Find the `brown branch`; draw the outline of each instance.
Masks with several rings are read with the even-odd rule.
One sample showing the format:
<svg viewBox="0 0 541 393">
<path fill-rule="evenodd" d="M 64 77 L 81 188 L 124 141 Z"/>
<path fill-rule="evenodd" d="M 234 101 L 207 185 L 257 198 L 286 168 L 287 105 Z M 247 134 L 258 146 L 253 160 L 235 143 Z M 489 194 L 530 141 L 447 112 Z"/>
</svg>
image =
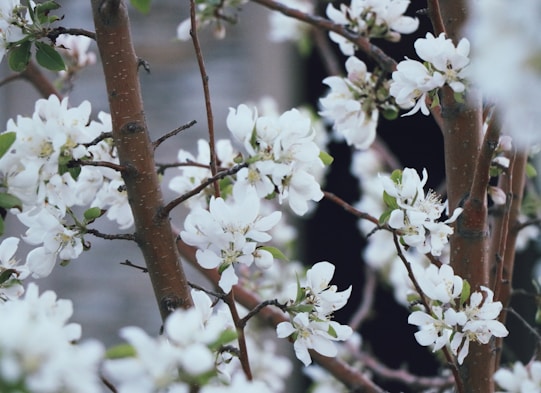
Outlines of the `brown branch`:
<svg viewBox="0 0 541 393">
<path fill-rule="evenodd" d="M 367 213 L 362 212 L 356 209 L 351 205 L 339 197 L 332 193 L 327 191 L 323 191 L 324 197 L 329 200 L 335 203 L 341 207 L 346 211 L 354 215 L 355 217 L 369 221 L 373 223 L 378 226 L 378 228 L 382 229 L 385 227 L 380 225 L 379 220 L 372 216 Z"/>
<path fill-rule="evenodd" d="M 162 143 L 168 139 L 189 128 L 196 124 L 196 120 L 193 120 L 173 130 L 162 136 L 152 143 L 153 145 L 154 150 L 156 150 Z"/>
<path fill-rule="evenodd" d="M 432 24 L 435 36 L 437 37 L 440 33 L 445 33 L 445 26 L 444 26 L 441 14 L 439 0 L 428 0 L 427 2 L 428 10 L 428 14 Z"/>
<path fill-rule="evenodd" d="M 96 40 L 96 35 L 94 32 L 90 31 L 80 28 L 71 28 L 57 27 L 47 32 L 47 36 L 51 41 L 55 43 L 58 36 L 63 34 L 70 35 L 81 36 L 85 36 L 94 40 Z"/>
<path fill-rule="evenodd" d="M 112 138 L 113 136 L 112 132 L 104 132 L 90 142 L 85 144 L 82 144 L 86 147 L 88 147 L 96 145 L 100 142 L 108 138 Z"/>
<path fill-rule="evenodd" d="M 372 59 L 377 62 L 382 69 L 387 72 L 393 72 L 396 68 L 396 61 L 390 57 L 378 47 L 374 45 L 366 38 L 352 32 L 343 26 L 335 23 L 325 18 L 305 13 L 296 9 L 291 8 L 272 0 L 251 0 L 254 2 L 264 6 L 270 9 L 278 11 L 285 15 L 302 21 L 318 28 L 334 32 L 344 37 L 354 43 L 357 47 L 368 55 Z"/>
<path fill-rule="evenodd" d="M 241 364 L 242 368 L 247 380 L 252 380 L 253 378 L 250 366 L 248 355 L 248 351 L 246 342 L 245 329 L 244 331 L 245 324 L 244 320 L 240 318 L 236 305 L 235 298 L 235 292 L 236 290 L 235 287 L 223 298 L 228 307 L 230 311 L 232 318 L 234 324 L 237 331 L 237 340 L 239 344 L 239 360 Z"/>
<path fill-rule="evenodd" d="M 117 149 L 120 165 L 129 169 L 122 173 L 135 223 L 135 238 L 143 254 L 163 321 L 176 308 L 182 307 L 187 308 L 193 305 L 188 284 L 180 262 L 180 258 L 168 218 L 158 215 L 163 206 L 163 199 L 153 157 L 153 148 L 151 143 L 145 118 L 138 75 L 138 59 L 133 48 L 126 3 L 118 0 L 91 0 L 96 33 L 96 39 L 103 66 L 112 121 L 113 135 Z"/>
<path fill-rule="evenodd" d="M 135 235 L 131 234 L 105 234 L 95 229 L 86 229 L 85 232 L 86 233 L 90 234 L 96 237 L 108 240 L 125 240 L 134 241 L 136 240 Z"/>
<path fill-rule="evenodd" d="M 68 167 L 88 166 L 101 167 L 109 168 L 119 172 L 121 173 L 126 172 L 128 172 L 128 167 L 124 166 L 114 163 L 107 161 L 89 161 L 77 160 L 73 160 L 68 163 Z"/>
<path fill-rule="evenodd" d="M 217 156 L 215 142 L 214 123 L 209 86 L 209 78 L 206 71 L 202 52 L 197 33 L 196 10 L 195 0 L 190 0 L 190 12 L 191 28 L 190 32 L 202 80 L 207 118 L 207 122 L 209 138 L 210 162 L 210 167 L 212 176 L 217 175 Z M 216 197 L 220 197 L 220 190 L 218 182 L 214 180 L 214 194 Z"/>
</svg>

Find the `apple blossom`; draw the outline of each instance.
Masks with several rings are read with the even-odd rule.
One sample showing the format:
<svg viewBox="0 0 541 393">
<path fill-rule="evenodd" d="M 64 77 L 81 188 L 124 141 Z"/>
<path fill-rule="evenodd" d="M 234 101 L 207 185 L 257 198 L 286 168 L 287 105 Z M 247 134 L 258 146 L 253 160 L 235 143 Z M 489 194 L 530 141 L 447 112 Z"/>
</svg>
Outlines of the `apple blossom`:
<svg viewBox="0 0 541 393">
<path fill-rule="evenodd" d="M 518 361 L 513 364 L 511 369 L 501 367 L 494 375 L 494 380 L 496 383 L 502 390 L 498 390 L 499 393 L 516 393 L 537 392 L 541 391 L 541 361 L 533 361 L 526 365 Z"/>
<path fill-rule="evenodd" d="M 400 38 L 400 34 L 408 34 L 413 32 L 418 29 L 419 22 L 417 18 L 413 18 L 403 15 L 410 3 L 410 0 L 353 0 L 350 5 L 340 4 L 340 8 L 336 9 L 332 4 L 328 4 L 326 10 L 327 17 L 337 24 L 343 25 L 349 30 L 362 36 L 370 38 L 383 38 L 392 41 L 398 41 Z M 330 39 L 338 44 L 343 54 L 350 56 L 354 54 L 356 48 L 352 42 L 334 32 L 329 32 Z"/>
</svg>

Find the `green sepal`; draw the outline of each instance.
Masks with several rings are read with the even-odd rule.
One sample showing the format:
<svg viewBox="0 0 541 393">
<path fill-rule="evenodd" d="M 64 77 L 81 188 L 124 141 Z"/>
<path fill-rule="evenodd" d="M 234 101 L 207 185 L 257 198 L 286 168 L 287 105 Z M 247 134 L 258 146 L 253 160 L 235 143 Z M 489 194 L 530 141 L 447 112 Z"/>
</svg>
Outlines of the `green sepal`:
<svg viewBox="0 0 541 393">
<path fill-rule="evenodd" d="M 287 307 L 287 310 L 296 313 L 311 313 L 314 309 L 314 305 L 310 304 L 299 304 L 289 307 Z"/>
<path fill-rule="evenodd" d="M 335 329 L 329 323 L 327 332 L 331 337 L 335 338 L 338 338 L 338 335 Z"/>
<path fill-rule="evenodd" d="M 459 103 L 463 104 L 465 102 L 464 98 L 464 94 L 462 93 L 454 92 L 454 98 L 457 103 Z"/>
<path fill-rule="evenodd" d="M 218 268 L 218 271 L 220 275 L 231 265 L 227 263 L 225 263 L 221 264 Z"/>
<path fill-rule="evenodd" d="M 0 235 L 3 235 L 5 230 L 5 225 L 4 220 L 0 214 Z"/>
<path fill-rule="evenodd" d="M 7 209 L 16 208 L 20 211 L 22 211 L 22 201 L 17 197 L 11 194 L 7 193 L 0 193 L 0 207 Z"/>
<path fill-rule="evenodd" d="M 388 221 L 391 214 L 395 209 L 388 209 L 382 213 L 379 218 L 378 221 L 379 224 L 384 224 Z"/>
<path fill-rule="evenodd" d="M 125 344 L 120 344 L 112 347 L 107 350 L 105 354 L 105 359 L 120 359 L 130 357 L 135 357 L 137 353 L 134 347 L 130 344 L 124 343 Z"/>
<path fill-rule="evenodd" d="M 526 176 L 531 179 L 537 177 L 537 171 L 535 167 L 535 166 L 530 163 L 527 163 L 526 168 Z"/>
<path fill-rule="evenodd" d="M 9 280 L 13 275 L 18 275 L 18 272 L 14 269 L 7 269 L 0 272 L 0 284 L 2 284 Z"/>
<path fill-rule="evenodd" d="M 385 191 L 383 193 L 383 200 L 386 206 L 387 206 L 392 210 L 398 209 L 399 207 L 396 198 L 390 195 Z"/>
<path fill-rule="evenodd" d="M 31 51 L 32 41 L 25 41 L 17 46 L 9 50 L 8 58 L 8 62 L 9 66 L 13 71 L 17 72 L 21 72 L 25 70 L 29 62 L 31 55 Z"/>
<path fill-rule="evenodd" d="M 61 176 L 66 173 L 69 173 L 74 180 L 77 180 L 81 172 L 81 165 L 71 165 L 72 159 L 71 155 L 66 155 L 61 153 L 58 158 L 58 171 Z"/>
<path fill-rule="evenodd" d="M 151 1 L 152 0 L 130 0 L 132 6 L 138 11 L 144 14 L 146 14 L 150 11 Z"/>
<path fill-rule="evenodd" d="M 5 154 L 10 148 L 15 141 L 16 139 L 16 133 L 14 132 L 7 132 L 0 134 L 0 158 L 4 156 Z"/>
<path fill-rule="evenodd" d="M 273 258 L 281 260 L 288 261 L 288 259 L 282 252 L 282 251 L 275 247 L 271 246 L 262 246 L 257 248 L 260 250 L 264 250 L 270 252 L 273 257 Z"/>
<path fill-rule="evenodd" d="M 55 48 L 47 44 L 42 42 L 36 41 L 35 43 L 37 51 L 36 52 L 36 59 L 38 63 L 43 67 L 49 70 L 54 71 L 60 71 L 65 70 L 66 67 L 61 55 L 57 52 Z"/>
<path fill-rule="evenodd" d="M 234 340 L 236 340 L 238 336 L 236 331 L 232 329 L 225 329 L 216 340 L 209 345 L 209 348 L 213 351 L 218 351 L 220 348 Z"/>
<path fill-rule="evenodd" d="M 305 297 L 305 293 L 303 289 L 300 284 L 300 281 L 297 274 L 296 278 L 297 290 L 296 295 L 295 304 L 299 304 Z"/>
<path fill-rule="evenodd" d="M 463 286 L 460 298 L 460 305 L 461 305 L 465 304 L 468 299 L 470 298 L 471 288 L 471 287 L 468 281 L 464 279 L 463 282 Z"/>
<path fill-rule="evenodd" d="M 400 184 L 402 179 L 402 170 L 400 169 L 396 169 L 391 173 L 390 178 L 395 184 Z"/>
<path fill-rule="evenodd" d="M 393 109 L 392 109 L 389 108 L 381 110 L 381 112 L 382 116 L 387 120 L 395 120 L 398 116 L 399 112 L 397 109 L 393 108 Z"/>
<path fill-rule="evenodd" d="M 319 157 L 325 166 L 328 166 L 332 164 L 334 160 L 334 158 L 328 153 L 324 151 L 320 151 Z"/>
</svg>

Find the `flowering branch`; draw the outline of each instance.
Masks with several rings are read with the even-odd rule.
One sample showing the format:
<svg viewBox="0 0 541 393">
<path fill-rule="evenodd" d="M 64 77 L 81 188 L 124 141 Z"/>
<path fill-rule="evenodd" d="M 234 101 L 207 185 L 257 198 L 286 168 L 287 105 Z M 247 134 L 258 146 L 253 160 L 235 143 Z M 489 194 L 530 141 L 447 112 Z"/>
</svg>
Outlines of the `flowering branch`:
<svg viewBox="0 0 541 393">
<path fill-rule="evenodd" d="M 47 37 L 53 42 L 56 42 L 57 37 L 63 34 L 74 35 L 85 36 L 92 39 L 92 40 L 96 40 L 96 35 L 94 32 L 90 31 L 80 28 L 72 28 L 56 27 L 47 33 Z"/>
<path fill-rule="evenodd" d="M 136 240 L 135 235 L 131 234 L 105 234 L 97 230 L 93 229 L 86 229 L 85 232 L 86 233 L 90 234 L 96 237 L 108 240 L 125 240 L 134 241 Z"/>
<path fill-rule="evenodd" d="M 266 7 L 280 12 L 288 16 L 322 29 L 334 32 L 344 37 L 354 43 L 371 58 L 377 62 L 384 71 L 391 72 L 396 69 L 396 62 L 378 47 L 374 45 L 366 38 L 352 33 L 343 26 L 336 24 L 329 20 L 318 16 L 311 15 L 295 9 L 286 6 L 278 2 L 271 0 L 251 0 Z"/>
</svg>

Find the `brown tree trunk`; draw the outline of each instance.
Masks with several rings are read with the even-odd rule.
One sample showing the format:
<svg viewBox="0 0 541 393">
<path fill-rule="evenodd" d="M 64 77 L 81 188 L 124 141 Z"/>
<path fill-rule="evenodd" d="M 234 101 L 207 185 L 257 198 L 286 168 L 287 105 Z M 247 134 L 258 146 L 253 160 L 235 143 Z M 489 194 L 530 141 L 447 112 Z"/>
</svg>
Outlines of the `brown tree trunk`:
<svg viewBox="0 0 541 393">
<path fill-rule="evenodd" d="M 138 76 L 138 61 L 133 48 L 126 5 L 122 0 L 91 0 L 96 33 L 96 38 L 103 65 L 112 120 L 113 136 L 118 153 L 129 201 L 135 220 L 135 235 L 139 246 L 142 251 L 163 320 L 173 310 L 179 307 L 190 307 L 192 302 L 188 285 L 183 271 L 168 217 L 163 217 L 159 214 L 163 206 L 163 199 L 155 168 L 152 144 L 149 137 L 143 107 Z"/>
</svg>

